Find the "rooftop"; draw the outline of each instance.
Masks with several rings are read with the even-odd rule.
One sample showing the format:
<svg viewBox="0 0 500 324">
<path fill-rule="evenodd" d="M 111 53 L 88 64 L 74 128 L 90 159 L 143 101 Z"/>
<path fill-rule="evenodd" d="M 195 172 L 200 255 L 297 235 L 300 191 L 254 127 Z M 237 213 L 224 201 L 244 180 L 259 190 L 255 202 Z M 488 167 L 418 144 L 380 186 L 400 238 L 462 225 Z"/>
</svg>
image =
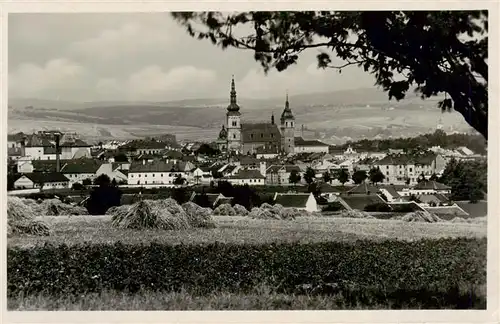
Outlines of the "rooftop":
<svg viewBox="0 0 500 324">
<path fill-rule="evenodd" d="M 444 184 L 437 182 L 433 180 L 425 180 L 427 181 L 422 181 L 415 185 L 414 188 L 414 189 L 419 190 L 449 190 L 452 188 Z"/>
<path fill-rule="evenodd" d="M 258 170 L 244 169 L 239 169 L 237 173 L 232 176 L 227 177 L 230 179 L 265 179 L 265 178 Z"/>
<path fill-rule="evenodd" d="M 39 172 L 36 172 L 32 173 L 27 173 L 23 175 L 35 183 L 41 184 L 42 183 L 66 182 L 69 182 L 69 179 L 61 173 L 53 172 L 43 173 Z"/>
<path fill-rule="evenodd" d="M 306 207 L 306 204 L 310 196 L 310 194 L 277 194 L 275 201 L 275 204 L 279 204 L 285 207 L 303 208 Z"/>
</svg>

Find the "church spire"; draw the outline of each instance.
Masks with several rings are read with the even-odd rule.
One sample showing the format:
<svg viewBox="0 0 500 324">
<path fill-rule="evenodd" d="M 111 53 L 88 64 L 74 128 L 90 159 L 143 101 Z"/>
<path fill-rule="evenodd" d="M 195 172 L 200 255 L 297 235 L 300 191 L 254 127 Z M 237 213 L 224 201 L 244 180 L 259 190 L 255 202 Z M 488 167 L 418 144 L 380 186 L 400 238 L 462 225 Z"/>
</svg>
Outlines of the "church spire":
<svg viewBox="0 0 500 324">
<path fill-rule="evenodd" d="M 282 124 L 285 119 L 294 119 L 293 113 L 292 112 L 290 108 L 288 94 L 288 89 L 286 92 L 286 97 L 285 106 L 280 118 L 282 122 Z"/>
<path fill-rule="evenodd" d="M 234 75 L 232 75 L 231 85 L 230 98 L 230 103 L 228 107 L 227 108 L 228 111 L 233 112 L 237 112 L 239 111 L 239 107 L 237 103 L 237 96 L 236 92 L 234 79 Z"/>
</svg>

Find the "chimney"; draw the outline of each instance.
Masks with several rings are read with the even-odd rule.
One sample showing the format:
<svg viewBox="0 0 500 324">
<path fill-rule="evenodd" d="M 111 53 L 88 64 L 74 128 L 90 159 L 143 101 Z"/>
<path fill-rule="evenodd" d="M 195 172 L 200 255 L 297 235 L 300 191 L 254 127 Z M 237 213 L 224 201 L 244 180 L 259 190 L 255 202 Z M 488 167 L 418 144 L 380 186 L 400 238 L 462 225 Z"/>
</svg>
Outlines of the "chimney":
<svg viewBox="0 0 500 324">
<path fill-rule="evenodd" d="M 304 138 L 304 126 L 302 123 L 301 128 L 301 137 Z"/>
<path fill-rule="evenodd" d="M 60 134 L 55 134 L 55 140 L 56 158 L 56 172 L 60 173 Z"/>
<path fill-rule="evenodd" d="M 25 147 L 26 149 L 26 143 L 27 137 L 25 136 L 24 135 L 21 141 L 21 155 L 22 157 L 26 156 Z"/>
</svg>

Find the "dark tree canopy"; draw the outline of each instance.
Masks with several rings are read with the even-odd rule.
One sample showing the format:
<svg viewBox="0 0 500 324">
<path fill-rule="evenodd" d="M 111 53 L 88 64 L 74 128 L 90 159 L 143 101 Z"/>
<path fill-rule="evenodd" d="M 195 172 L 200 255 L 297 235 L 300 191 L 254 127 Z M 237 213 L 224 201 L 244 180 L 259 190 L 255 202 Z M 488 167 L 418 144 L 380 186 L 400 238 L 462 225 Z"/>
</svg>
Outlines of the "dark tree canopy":
<svg viewBox="0 0 500 324">
<path fill-rule="evenodd" d="M 311 184 L 315 179 L 315 172 L 311 167 L 307 167 L 306 171 L 304 172 L 303 177 L 307 184 Z"/>
<path fill-rule="evenodd" d="M 402 100 L 411 88 L 425 98 L 444 93 L 446 98 L 439 102 L 439 108 L 446 112 L 453 109 L 462 114 L 466 121 L 487 139 L 488 129 L 488 10 L 472 11 L 378 11 L 350 12 L 346 11 L 330 12 L 297 11 L 291 12 L 246 12 L 229 14 L 218 12 L 176 12 L 172 14 L 177 21 L 184 26 L 190 35 L 199 39 L 206 39 L 224 49 L 230 47 L 253 51 L 255 60 L 259 62 L 266 72 L 273 68 L 282 71 L 296 63 L 300 53 L 307 49 L 314 48 L 321 50 L 317 57 L 319 68 L 334 68 L 341 72 L 343 67 L 356 64 L 375 77 L 375 83 L 388 93 L 390 99 Z M 333 55 L 346 62 L 336 67 L 332 62 Z M 241 35 L 242 25 L 246 33 Z"/>
<path fill-rule="evenodd" d="M 289 177 L 289 182 L 295 185 L 300 182 L 301 178 L 301 176 L 296 170 L 292 170 Z"/>
<path fill-rule="evenodd" d="M 368 176 L 366 172 L 367 171 L 362 170 L 358 170 L 354 172 L 352 176 L 352 179 L 355 184 L 361 184 Z"/>
<path fill-rule="evenodd" d="M 343 185 L 348 181 L 349 177 L 349 173 L 345 169 L 341 169 L 338 173 L 337 176 L 337 180 Z"/>
<path fill-rule="evenodd" d="M 376 167 L 378 168 L 372 168 L 369 172 L 369 177 L 371 182 L 375 184 L 382 182 L 385 178 L 385 175 L 381 172 L 380 168 Z"/>
</svg>

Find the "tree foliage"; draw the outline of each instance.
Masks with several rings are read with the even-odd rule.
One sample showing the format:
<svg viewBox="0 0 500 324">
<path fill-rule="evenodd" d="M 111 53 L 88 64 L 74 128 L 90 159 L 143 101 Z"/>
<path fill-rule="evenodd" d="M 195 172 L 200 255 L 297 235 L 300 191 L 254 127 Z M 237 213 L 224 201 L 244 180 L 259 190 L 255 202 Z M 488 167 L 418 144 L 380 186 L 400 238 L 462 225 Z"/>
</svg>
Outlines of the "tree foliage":
<svg viewBox="0 0 500 324">
<path fill-rule="evenodd" d="M 368 175 L 367 175 L 366 171 L 360 170 L 358 170 L 354 172 L 352 176 L 352 179 L 355 184 L 360 184 L 367 179 Z"/>
<path fill-rule="evenodd" d="M 217 149 L 206 143 L 204 143 L 196 150 L 196 154 L 198 154 L 208 156 L 216 156 L 220 155 L 221 152 Z"/>
<path fill-rule="evenodd" d="M 476 202 L 484 198 L 484 193 L 487 192 L 487 166 L 486 161 L 457 161 L 456 159 L 452 159 L 447 165 L 440 179 L 441 182 L 451 187 L 451 192 L 452 194 L 451 199 L 456 201 L 465 200 L 472 202 Z"/>
<path fill-rule="evenodd" d="M 326 170 L 323 174 L 323 181 L 326 183 L 330 183 L 332 180 L 332 178 L 329 172 L 327 171 Z"/>
<path fill-rule="evenodd" d="M 370 151 L 374 150 L 381 151 L 386 151 L 389 149 L 401 149 L 407 152 L 409 151 L 429 149 L 434 146 L 438 146 L 447 149 L 455 149 L 464 146 L 470 149 L 475 153 L 485 155 L 487 146 L 485 140 L 481 135 L 461 134 L 447 134 L 442 130 L 439 129 L 431 133 L 424 134 L 414 137 L 379 139 L 362 139 L 357 141 L 344 143 L 346 144 L 332 147 L 336 150 L 344 150 L 349 146 L 358 151 Z"/>
<path fill-rule="evenodd" d="M 471 11 L 338 11 L 248 12 L 232 13 L 210 12 L 174 12 L 173 16 L 187 31 L 192 37 L 208 40 L 224 49 L 231 47 L 253 51 L 255 60 L 260 63 L 266 72 L 273 68 L 281 72 L 297 62 L 303 50 L 314 48 L 320 49 L 317 59 L 319 68 L 334 68 L 341 72 L 345 66 L 356 65 L 375 76 L 375 83 L 388 93 L 389 99 L 401 100 L 413 88 L 423 99 L 443 93 L 445 97 L 438 105 L 442 111 L 454 110 L 462 114 L 466 121 L 487 139 L 488 127 L 488 14 L 487 10 Z M 334 65 L 332 55 L 344 61 L 343 65 Z"/>
<path fill-rule="evenodd" d="M 314 181 L 315 177 L 315 172 L 311 167 L 307 167 L 306 171 L 304 173 L 303 177 L 307 184 L 311 184 Z"/>
<path fill-rule="evenodd" d="M 349 177 L 349 173 L 345 169 L 341 169 L 337 174 L 337 180 L 343 185 L 348 181 Z"/>
<path fill-rule="evenodd" d="M 128 158 L 124 153 L 120 153 L 114 156 L 115 163 L 116 162 L 129 162 Z"/>
<path fill-rule="evenodd" d="M 296 170 L 292 170 L 289 177 L 289 182 L 295 185 L 300 182 L 301 178 L 300 174 Z"/>
<path fill-rule="evenodd" d="M 372 168 L 369 172 L 369 177 L 371 182 L 375 184 L 382 182 L 385 178 L 385 175 L 381 172 L 380 168 L 376 167 L 378 168 Z"/>
</svg>

